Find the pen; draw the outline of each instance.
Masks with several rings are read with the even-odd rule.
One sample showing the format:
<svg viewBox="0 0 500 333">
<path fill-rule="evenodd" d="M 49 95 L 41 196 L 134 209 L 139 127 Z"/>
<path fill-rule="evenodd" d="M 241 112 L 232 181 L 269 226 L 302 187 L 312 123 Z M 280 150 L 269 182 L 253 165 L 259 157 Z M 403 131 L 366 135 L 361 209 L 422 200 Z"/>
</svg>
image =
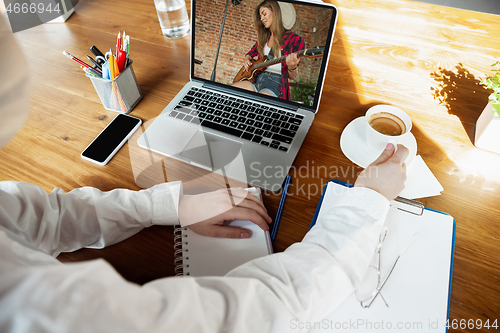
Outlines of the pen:
<svg viewBox="0 0 500 333">
<path fill-rule="evenodd" d="M 274 241 L 277 231 L 281 216 L 283 208 L 287 193 L 291 178 L 291 177 L 292 176 L 288 175 L 285 180 L 284 187 L 283 185 L 283 190 L 278 209 L 273 225 L 273 228 L 270 237 L 271 237 L 271 241 Z"/>
<path fill-rule="evenodd" d="M 105 59 L 105 57 L 103 53 L 94 45 L 95 46 L 90 47 L 90 51 L 96 56 L 97 63 L 98 61 L 101 65 L 104 64 L 105 61 L 101 59 Z"/>
<path fill-rule="evenodd" d="M 125 66 L 127 66 L 128 63 L 130 58 L 130 38 L 128 34 L 126 37 L 126 51 L 125 49 L 127 56 L 127 61 Z"/>
<path fill-rule="evenodd" d="M 96 72 L 100 75 L 102 75 L 102 73 L 100 70 L 96 69 L 95 69 L 86 63 L 77 58 L 65 51 L 63 51 L 63 54 L 69 58 L 73 60 L 83 66 L 95 71 Z"/>
<path fill-rule="evenodd" d="M 95 60 L 94 59 L 87 55 L 87 57 L 98 69 L 102 71 L 102 66 Z"/>
<path fill-rule="evenodd" d="M 119 31 L 117 38 L 116 48 L 116 52 L 115 53 L 117 57 L 118 55 L 119 51 L 121 48 L 121 32 Z"/>
<path fill-rule="evenodd" d="M 122 49 L 120 52 L 123 59 L 121 63 L 118 64 L 121 65 L 122 65 L 122 69 L 127 67 L 128 61 L 128 55 L 126 51 L 128 47 L 127 43 L 127 39 L 126 36 L 123 36 L 123 40 Z"/>
</svg>

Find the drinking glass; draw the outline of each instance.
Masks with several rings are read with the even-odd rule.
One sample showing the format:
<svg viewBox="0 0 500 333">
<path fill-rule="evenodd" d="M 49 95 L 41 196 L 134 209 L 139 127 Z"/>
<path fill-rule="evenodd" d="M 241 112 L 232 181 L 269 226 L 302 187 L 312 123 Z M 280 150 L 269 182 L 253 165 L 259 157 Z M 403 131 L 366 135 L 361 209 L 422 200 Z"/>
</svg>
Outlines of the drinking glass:
<svg viewBox="0 0 500 333">
<path fill-rule="evenodd" d="M 186 8 L 185 0 L 155 0 L 155 5 L 159 21 L 163 35 L 167 37 L 167 38 L 176 39 L 184 37 L 188 35 L 190 31 L 190 26 Z"/>
</svg>

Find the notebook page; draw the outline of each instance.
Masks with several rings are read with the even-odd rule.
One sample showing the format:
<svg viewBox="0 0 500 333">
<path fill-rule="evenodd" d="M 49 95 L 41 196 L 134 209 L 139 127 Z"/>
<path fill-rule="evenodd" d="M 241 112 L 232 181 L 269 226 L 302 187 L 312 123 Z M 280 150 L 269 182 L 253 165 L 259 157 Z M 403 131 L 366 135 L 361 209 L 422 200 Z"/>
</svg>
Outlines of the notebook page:
<svg viewBox="0 0 500 333">
<path fill-rule="evenodd" d="M 188 228 L 183 228 L 182 234 L 183 250 L 187 249 L 189 251 L 183 253 L 184 274 L 191 276 L 222 276 L 228 273 L 232 269 L 249 261 L 273 253 L 269 232 L 265 232 L 258 226 L 250 221 L 235 220 L 227 225 L 241 227 L 250 231 L 250 238 L 246 239 L 240 239 L 218 238 L 200 235 L 192 231 Z M 254 187 L 245 189 L 262 200 L 260 190 Z"/>
<path fill-rule="evenodd" d="M 362 308 L 354 293 L 325 319 L 315 323 L 302 323 L 303 327 L 310 327 L 312 332 L 379 332 L 383 331 L 406 332 L 446 332 L 446 324 L 448 309 L 449 291 L 454 222 L 451 216 L 427 210 L 420 216 L 403 212 L 391 207 L 387 216 L 386 225 L 388 229 L 387 236 L 382 247 L 381 268 L 381 277 L 382 281 L 386 278 L 396 259 L 416 233 L 418 234 L 399 260 L 387 283 L 382 290 L 382 294 L 389 306 L 388 308 L 379 295 L 370 308 L 366 309 Z M 329 183 L 318 218 L 334 205 L 338 197 L 348 188 L 334 183 Z"/>
<path fill-rule="evenodd" d="M 268 232 L 264 232 L 259 226 L 250 221 L 241 221 L 237 220 L 230 223 L 230 225 L 243 227 L 251 232 L 251 237 L 247 239 L 239 239 L 217 238 L 199 235 L 187 228 L 183 229 L 183 234 L 188 236 L 183 238 L 183 242 L 187 242 L 189 244 L 183 244 L 183 249 L 189 249 L 184 254 L 184 274 L 189 273 L 189 276 L 223 276 L 234 268 L 247 262 L 253 259 L 268 255 L 272 253 Z"/>
</svg>

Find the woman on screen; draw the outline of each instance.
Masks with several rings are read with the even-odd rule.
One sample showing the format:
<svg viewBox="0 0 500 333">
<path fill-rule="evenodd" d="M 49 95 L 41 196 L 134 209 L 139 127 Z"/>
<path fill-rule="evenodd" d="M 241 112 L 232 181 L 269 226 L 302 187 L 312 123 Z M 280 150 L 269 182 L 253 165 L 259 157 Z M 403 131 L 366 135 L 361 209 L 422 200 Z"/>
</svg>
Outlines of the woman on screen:
<svg viewBox="0 0 500 333">
<path fill-rule="evenodd" d="M 257 6 L 254 15 L 254 24 L 257 34 L 257 41 L 250 51 L 245 55 L 244 62 L 244 66 L 246 73 L 242 75 L 238 74 L 233 85 L 234 86 L 287 100 L 291 99 L 288 81 L 294 79 L 298 73 L 299 59 L 295 52 L 299 51 L 305 48 L 305 44 L 303 38 L 289 30 L 286 30 L 283 24 L 281 10 L 279 4 L 273 0 L 265 0 Z M 286 61 L 284 62 L 265 67 L 263 71 L 253 73 L 249 71 L 254 61 L 262 60 L 265 55 L 266 61 L 286 55 Z M 251 82 L 250 77 L 257 75 L 255 82 Z"/>
</svg>

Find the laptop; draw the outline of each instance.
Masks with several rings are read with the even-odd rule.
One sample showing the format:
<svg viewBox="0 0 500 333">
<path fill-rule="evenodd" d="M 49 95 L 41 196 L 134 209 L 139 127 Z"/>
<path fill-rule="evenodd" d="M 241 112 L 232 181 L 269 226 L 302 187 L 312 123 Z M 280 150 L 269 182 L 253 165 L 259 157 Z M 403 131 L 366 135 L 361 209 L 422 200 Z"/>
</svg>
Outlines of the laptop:
<svg viewBox="0 0 500 333">
<path fill-rule="evenodd" d="M 270 54 L 255 61 L 250 71 L 245 71 L 243 64 L 245 55 L 256 46 L 257 35 L 254 25 L 255 10 L 262 0 L 230 1 L 195 0 L 191 4 L 191 35 L 190 80 L 147 129 L 138 140 L 139 146 L 222 175 L 227 179 L 232 179 L 272 191 L 279 191 L 304 140 L 318 110 L 338 13 L 334 5 L 317 1 L 282 1 L 275 3 L 281 12 L 283 27 L 291 33 L 287 38 L 300 36 L 306 47 L 297 53 L 300 61 L 297 74 L 294 81 L 282 79 L 282 63 L 286 62 L 286 50 L 275 56 Z M 265 90 L 268 94 L 253 91 L 253 85 L 242 88 L 233 85 L 238 82 L 256 80 L 260 74 L 275 78 L 279 88 Z M 274 66 L 274 76 L 266 74 L 271 71 Z M 295 40 L 295 46 L 302 45 Z"/>
</svg>

